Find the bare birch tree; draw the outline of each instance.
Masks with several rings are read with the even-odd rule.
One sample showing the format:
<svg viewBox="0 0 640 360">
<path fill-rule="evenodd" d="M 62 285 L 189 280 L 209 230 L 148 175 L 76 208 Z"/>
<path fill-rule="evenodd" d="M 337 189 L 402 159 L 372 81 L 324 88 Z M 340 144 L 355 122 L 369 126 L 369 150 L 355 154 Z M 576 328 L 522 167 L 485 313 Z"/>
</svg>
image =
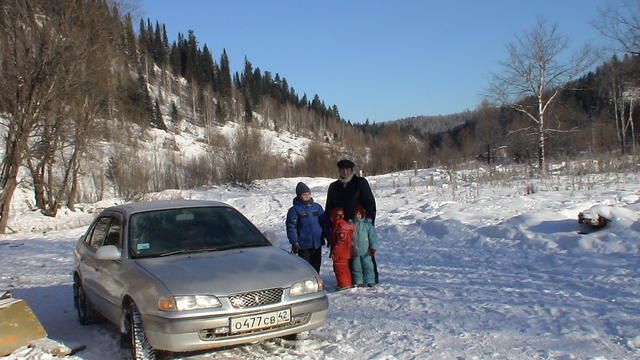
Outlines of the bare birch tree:
<svg viewBox="0 0 640 360">
<path fill-rule="evenodd" d="M 605 36 L 613 40 L 617 43 L 617 50 L 630 53 L 636 55 L 640 55 L 640 3 L 636 0 L 620 0 L 615 5 L 611 4 L 605 8 L 599 9 L 599 13 L 597 18 L 593 23 L 594 27 Z"/>
<path fill-rule="evenodd" d="M 600 8 L 598 17 L 593 23 L 594 27 L 602 34 L 617 43 L 614 51 L 622 51 L 636 56 L 640 54 L 640 3 L 636 0 L 620 0 L 614 4 L 611 4 L 605 8 Z M 613 88 L 615 117 L 619 140 L 621 137 L 621 143 L 623 154 L 626 149 L 626 134 L 628 129 L 631 128 L 631 138 L 632 152 L 636 153 L 635 146 L 636 148 L 635 130 L 633 120 L 633 102 L 638 99 L 637 92 L 632 89 L 638 86 L 640 79 L 636 77 L 624 77 L 624 81 L 619 80 L 617 84 L 611 84 L 618 87 L 619 93 L 618 95 Z M 625 119 L 625 100 L 629 100 L 629 112 L 628 119 Z M 627 92 L 626 96 L 616 96 Z M 611 68 L 612 73 L 617 69 Z"/>
<path fill-rule="evenodd" d="M 549 128 L 545 121 L 545 115 L 551 104 L 557 100 L 558 96 L 570 83 L 574 79 L 588 69 L 594 63 L 588 46 L 573 54 L 566 61 L 564 55 L 568 48 L 568 40 L 558 32 L 557 25 L 549 25 L 545 19 L 539 19 L 533 28 L 516 37 L 515 41 L 507 44 L 508 59 L 502 62 L 503 73 L 494 73 L 489 95 L 505 105 L 510 106 L 517 111 L 523 114 L 534 124 L 532 127 L 520 130 L 532 129 L 537 141 L 537 153 L 539 170 L 542 175 L 546 174 L 545 145 L 545 140 L 549 133 L 558 130 Z"/>
<path fill-rule="evenodd" d="M 67 55 L 72 45 L 69 39 L 68 17 L 46 18 L 36 2 L 22 0 L 2 1 L 0 9 L 0 107 L 7 115 L 4 135 L 5 153 L 0 170 L 0 233 L 4 233 L 7 225 L 11 201 L 18 182 L 18 173 L 27 153 L 30 137 L 36 127 L 47 113 L 53 101 L 59 100 L 69 79 Z"/>
</svg>

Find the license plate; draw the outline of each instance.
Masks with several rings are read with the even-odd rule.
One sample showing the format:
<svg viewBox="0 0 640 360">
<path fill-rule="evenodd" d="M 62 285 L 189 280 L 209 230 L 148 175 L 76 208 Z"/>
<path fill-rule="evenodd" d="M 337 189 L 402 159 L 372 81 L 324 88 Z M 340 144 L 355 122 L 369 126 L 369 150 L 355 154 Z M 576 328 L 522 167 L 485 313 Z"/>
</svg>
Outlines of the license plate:
<svg viewBox="0 0 640 360">
<path fill-rule="evenodd" d="M 286 309 L 277 311 L 241 317 L 233 318 L 230 319 L 230 323 L 231 333 L 237 333 L 272 327 L 284 323 L 290 323 L 291 319 L 290 309 Z"/>
</svg>

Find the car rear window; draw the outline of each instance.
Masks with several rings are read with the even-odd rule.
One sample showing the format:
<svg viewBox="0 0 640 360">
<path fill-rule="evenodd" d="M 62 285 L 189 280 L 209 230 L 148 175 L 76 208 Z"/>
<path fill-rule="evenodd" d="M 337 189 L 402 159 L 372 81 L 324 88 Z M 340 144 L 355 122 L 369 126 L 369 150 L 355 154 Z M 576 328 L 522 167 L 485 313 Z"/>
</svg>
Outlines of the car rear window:
<svg viewBox="0 0 640 360">
<path fill-rule="evenodd" d="M 168 255 L 173 253 L 224 250 L 238 247 L 259 246 L 266 246 L 270 244 L 255 226 L 234 209 L 226 207 L 200 207 L 196 208 L 188 208 L 161 210 L 133 214 L 130 219 L 129 238 L 129 247 L 132 257 L 147 257 Z"/>
</svg>

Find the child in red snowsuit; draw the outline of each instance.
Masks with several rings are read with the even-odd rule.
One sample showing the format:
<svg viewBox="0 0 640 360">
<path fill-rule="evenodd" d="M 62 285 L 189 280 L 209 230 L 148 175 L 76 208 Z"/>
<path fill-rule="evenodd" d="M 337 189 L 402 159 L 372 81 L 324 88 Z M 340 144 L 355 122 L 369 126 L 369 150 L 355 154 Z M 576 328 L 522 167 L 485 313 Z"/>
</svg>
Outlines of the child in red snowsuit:
<svg viewBox="0 0 640 360">
<path fill-rule="evenodd" d="M 337 285 L 339 289 L 344 289 L 352 287 L 352 279 L 350 267 L 350 260 L 352 256 L 352 250 L 353 238 L 356 228 L 354 225 L 344 220 L 344 210 L 341 208 L 334 208 L 331 212 L 331 218 L 333 225 L 330 242 L 331 250 L 331 257 L 333 261 L 333 266 L 337 281 Z"/>
</svg>

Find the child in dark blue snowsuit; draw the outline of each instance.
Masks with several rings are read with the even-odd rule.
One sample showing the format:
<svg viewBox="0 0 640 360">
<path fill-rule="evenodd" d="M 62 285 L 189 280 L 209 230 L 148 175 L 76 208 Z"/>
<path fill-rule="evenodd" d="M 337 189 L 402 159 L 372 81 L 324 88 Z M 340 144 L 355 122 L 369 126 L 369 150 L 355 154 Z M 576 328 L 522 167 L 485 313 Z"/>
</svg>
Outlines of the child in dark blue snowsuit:
<svg viewBox="0 0 640 360">
<path fill-rule="evenodd" d="M 324 212 L 322 206 L 314 202 L 309 188 L 305 183 L 299 182 L 296 187 L 296 196 L 293 200 L 293 205 L 289 210 L 287 214 L 286 223 L 287 236 L 291 246 L 291 251 L 307 261 L 313 266 L 318 273 L 320 272 L 322 246 L 325 244 L 324 217 Z"/>
</svg>

